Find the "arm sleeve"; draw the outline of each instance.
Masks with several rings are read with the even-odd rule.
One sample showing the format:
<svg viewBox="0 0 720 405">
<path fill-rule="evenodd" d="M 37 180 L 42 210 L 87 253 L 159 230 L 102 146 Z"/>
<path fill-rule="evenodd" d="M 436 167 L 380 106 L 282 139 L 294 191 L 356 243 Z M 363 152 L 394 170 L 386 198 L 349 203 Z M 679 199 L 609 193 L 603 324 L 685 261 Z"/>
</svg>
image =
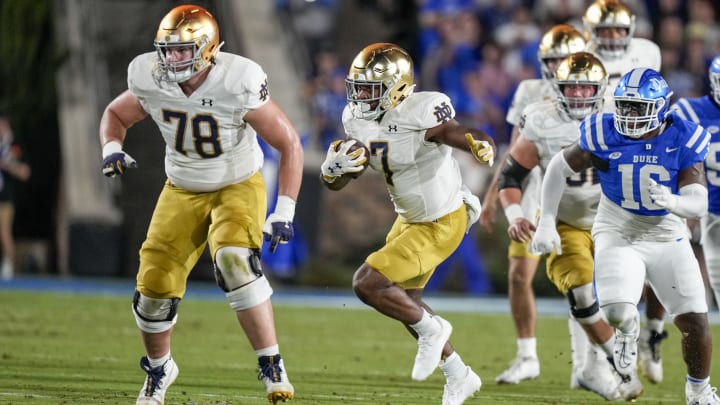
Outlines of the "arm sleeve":
<svg viewBox="0 0 720 405">
<path fill-rule="evenodd" d="M 550 216 L 554 219 L 557 215 L 559 203 L 565 188 L 566 178 L 576 174 L 576 173 L 568 164 L 562 152 L 555 155 L 547 167 L 542 186 L 541 203 L 541 217 Z"/>
</svg>

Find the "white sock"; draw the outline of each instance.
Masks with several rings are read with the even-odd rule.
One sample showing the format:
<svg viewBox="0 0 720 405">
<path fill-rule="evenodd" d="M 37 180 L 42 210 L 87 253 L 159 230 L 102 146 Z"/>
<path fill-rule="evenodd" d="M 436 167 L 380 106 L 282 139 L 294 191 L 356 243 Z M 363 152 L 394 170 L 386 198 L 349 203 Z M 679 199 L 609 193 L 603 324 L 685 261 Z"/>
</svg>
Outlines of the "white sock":
<svg viewBox="0 0 720 405">
<path fill-rule="evenodd" d="M 580 324 L 572 317 L 568 319 L 568 327 L 570 336 L 572 361 L 573 369 L 581 370 L 584 367 L 588 350 L 591 344 L 586 333 Z"/>
<path fill-rule="evenodd" d="M 615 334 L 613 334 L 610 339 L 609 339 L 605 342 L 599 345 L 599 346 L 609 359 L 613 357 L 614 346 L 615 342 Z"/>
<path fill-rule="evenodd" d="M 686 378 L 686 392 L 696 395 L 698 395 L 703 392 L 703 391 L 709 384 L 710 377 L 703 379 L 698 379 L 688 376 Z"/>
<path fill-rule="evenodd" d="M 279 345 L 277 344 L 272 346 L 271 346 L 261 349 L 255 351 L 256 354 L 259 359 L 259 357 L 268 356 L 273 356 L 279 354 Z"/>
<path fill-rule="evenodd" d="M 159 358 L 155 359 L 152 358 L 148 356 L 148 360 L 150 368 L 155 368 L 164 365 L 170 358 L 171 356 L 169 351 L 167 354 Z"/>
<path fill-rule="evenodd" d="M 444 360 L 441 360 L 439 366 L 446 378 L 449 378 L 458 376 L 462 376 L 466 369 L 466 365 L 465 364 L 457 352 L 454 352 Z"/>
<path fill-rule="evenodd" d="M 536 337 L 531 337 L 529 338 L 518 338 L 517 341 L 518 352 L 517 353 L 519 357 L 526 357 L 537 358 L 536 345 Z"/>
<path fill-rule="evenodd" d="M 421 319 L 417 323 L 409 325 L 411 327 L 416 331 L 418 335 L 425 335 L 437 331 L 440 326 L 438 323 L 433 320 L 431 315 L 423 308 L 423 313 Z"/>
<path fill-rule="evenodd" d="M 664 326 L 664 320 L 660 319 L 648 319 L 646 328 L 650 331 L 654 331 L 658 333 L 662 333 Z"/>
</svg>

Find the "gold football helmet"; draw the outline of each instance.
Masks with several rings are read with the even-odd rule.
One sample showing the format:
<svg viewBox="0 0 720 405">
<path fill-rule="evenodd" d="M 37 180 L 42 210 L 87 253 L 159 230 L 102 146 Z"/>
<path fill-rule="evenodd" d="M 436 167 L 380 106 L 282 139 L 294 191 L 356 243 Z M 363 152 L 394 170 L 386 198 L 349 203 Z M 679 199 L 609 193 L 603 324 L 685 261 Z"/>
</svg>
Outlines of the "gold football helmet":
<svg viewBox="0 0 720 405">
<path fill-rule="evenodd" d="M 366 47 L 354 58 L 346 78 L 346 91 L 350 109 L 354 117 L 373 121 L 385 112 L 394 108 L 405 99 L 412 94 L 414 87 L 414 75 L 412 59 L 406 51 L 397 45 L 390 43 L 375 43 Z"/>
<path fill-rule="evenodd" d="M 607 60 L 616 59 L 622 57 L 626 51 L 634 34 L 635 28 L 635 17 L 627 6 L 616 0 L 596 0 L 587 8 L 583 17 L 584 29 L 595 51 Z M 626 30 L 626 36 L 618 38 L 604 38 L 599 36 L 597 32 L 598 28 L 622 28 Z"/>
<path fill-rule="evenodd" d="M 607 82 L 607 73 L 601 61 L 594 54 L 587 52 L 578 52 L 572 54 L 566 58 L 560 63 L 555 72 L 555 76 L 552 80 L 556 91 L 557 91 L 564 109 L 570 117 L 580 120 L 590 114 L 601 112 L 603 105 L 603 97 Z M 567 85 L 595 85 L 595 95 L 588 97 L 569 97 L 564 94 L 564 87 Z"/>
<path fill-rule="evenodd" d="M 159 25 L 154 43 L 159 59 L 159 65 L 156 73 L 159 80 L 171 82 L 184 82 L 214 63 L 214 59 L 221 45 L 219 41 L 219 30 L 217 22 L 209 12 L 200 6 L 190 5 L 182 5 L 172 9 L 162 20 Z M 185 61 L 175 62 L 169 62 L 166 57 L 167 50 L 174 47 L 193 47 L 193 58 Z"/>
<path fill-rule="evenodd" d="M 542 37 L 539 45 L 538 54 L 538 59 L 540 62 L 542 72 L 544 79 L 552 79 L 556 63 L 573 53 L 585 50 L 586 45 L 586 41 L 583 35 L 577 29 L 570 25 L 566 24 L 558 24 L 549 29 Z"/>
</svg>

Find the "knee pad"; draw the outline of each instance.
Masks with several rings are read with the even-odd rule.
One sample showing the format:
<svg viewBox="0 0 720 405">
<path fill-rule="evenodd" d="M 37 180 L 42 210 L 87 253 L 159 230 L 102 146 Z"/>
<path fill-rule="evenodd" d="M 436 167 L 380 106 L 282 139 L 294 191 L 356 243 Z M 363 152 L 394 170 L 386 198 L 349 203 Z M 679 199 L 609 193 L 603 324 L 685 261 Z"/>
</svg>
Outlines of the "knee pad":
<svg viewBox="0 0 720 405">
<path fill-rule="evenodd" d="M 258 251 L 239 247 L 222 247 L 215 254 L 215 277 L 218 285 L 225 293 L 231 308 L 237 311 L 253 307 L 270 298 L 273 291 L 263 274 Z"/>
<path fill-rule="evenodd" d="M 177 308 L 181 298 L 158 299 L 150 298 L 141 294 L 139 291 L 135 291 L 132 308 L 136 323 L 139 329 L 148 333 L 160 333 L 168 330 L 177 322 Z"/>
<path fill-rule="evenodd" d="M 603 306 L 603 309 L 607 317 L 609 324 L 625 334 L 639 333 L 640 320 L 638 311 L 636 305 L 629 303 L 614 303 Z"/>
<path fill-rule="evenodd" d="M 572 315 L 579 323 L 589 325 L 594 323 L 601 319 L 602 315 L 596 298 L 594 289 L 592 284 L 590 283 L 572 289 L 567 292 L 567 297 L 570 304 Z"/>
</svg>

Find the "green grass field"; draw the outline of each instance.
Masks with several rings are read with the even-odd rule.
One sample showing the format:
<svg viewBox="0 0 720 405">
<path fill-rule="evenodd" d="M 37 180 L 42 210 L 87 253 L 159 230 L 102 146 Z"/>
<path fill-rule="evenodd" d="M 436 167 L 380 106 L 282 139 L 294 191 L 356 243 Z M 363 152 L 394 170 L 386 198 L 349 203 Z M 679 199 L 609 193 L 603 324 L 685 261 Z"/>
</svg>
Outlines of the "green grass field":
<svg viewBox="0 0 720 405">
<path fill-rule="evenodd" d="M 143 350 L 130 309 L 130 297 L 77 295 L 36 292 L 0 291 L 0 404 L 132 404 L 145 376 L 137 365 Z M 296 404 L 440 404 L 444 380 L 439 370 L 423 383 L 409 379 L 417 344 L 398 323 L 367 309 L 340 309 L 276 305 L 276 318 L 281 348 L 291 380 L 296 387 Z M 265 404 L 263 386 L 257 379 L 256 360 L 229 307 L 221 300 L 196 300 L 182 302 L 174 335 L 173 354 L 180 368 L 180 375 L 166 397 L 166 404 Z M 515 353 L 515 340 L 510 316 L 467 313 L 441 313 L 455 326 L 451 340 L 465 361 L 477 371 L 484 383 L 482 389 L 465 404 L 598 404 L 607 402 L 589 392 L 569 390 L 570 358 L 566 319 L 541 317 L 538 322 L 538 350 L 541 360 L 542 373 L 539 379 L 514 386 L 496 385 L 493 378 L 504 369 Z M 670 338 L 664 346 L 665 381 L 659 385 L 645 384 L 645 394 L 638 402 L 648 404 L 684 404 L 684 368 L 680 357 L 677 330 L 669 324 Z M 716 385 L 720 380 L 720 361 L 716 355 L 713 370 Z M 720 342 L 720 327 L 714 326 L 714 342 Z"/>
</svg>

